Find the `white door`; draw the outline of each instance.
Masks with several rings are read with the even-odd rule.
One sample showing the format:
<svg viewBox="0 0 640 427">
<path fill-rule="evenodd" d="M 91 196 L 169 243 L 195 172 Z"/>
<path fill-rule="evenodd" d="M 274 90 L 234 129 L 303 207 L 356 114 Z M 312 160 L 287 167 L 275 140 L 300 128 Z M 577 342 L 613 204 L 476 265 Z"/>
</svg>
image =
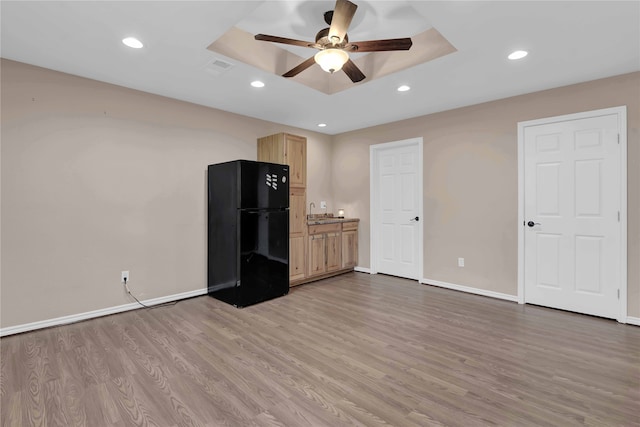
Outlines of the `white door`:
<svg viewBox="0 0 640 427">
<path fill-rule="evenodd" d="M 422 196 L 422 139 L 410 140 L 372 146 L 371 150 L 372 172 L 372 268 L 376 272 L 419 280 L 422 273 L 422 224 L 421 220 Z"/>
<path fill-rule="evenodd" d="M 621 166 L 620 123 L 618 114 L 612 113 L 598 116 L 524 126 L 524 216 L 524 296 L 525 302 L 609 318 L 617 318 L 620 310 L 621 268 Z"/>
</svg>

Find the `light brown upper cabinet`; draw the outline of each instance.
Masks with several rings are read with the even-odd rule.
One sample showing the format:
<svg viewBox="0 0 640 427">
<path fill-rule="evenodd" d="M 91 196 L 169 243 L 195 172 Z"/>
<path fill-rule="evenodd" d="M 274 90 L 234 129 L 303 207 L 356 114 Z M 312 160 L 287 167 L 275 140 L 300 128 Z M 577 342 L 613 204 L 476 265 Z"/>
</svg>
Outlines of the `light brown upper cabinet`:
<svg viewBox="0 0 640 427">
<path fill-rule="evenodd" d="M 307 141 L 305 137 L 298 136 L 285 133 L 280 133 L 258 139 L 258 160 L 273 163 L 286 164 L 290 166 L 289 177 L 289 187 L 306 188 L 306 176 L 307 156 L 306 152 L 307 146 Z"/>
</svg>

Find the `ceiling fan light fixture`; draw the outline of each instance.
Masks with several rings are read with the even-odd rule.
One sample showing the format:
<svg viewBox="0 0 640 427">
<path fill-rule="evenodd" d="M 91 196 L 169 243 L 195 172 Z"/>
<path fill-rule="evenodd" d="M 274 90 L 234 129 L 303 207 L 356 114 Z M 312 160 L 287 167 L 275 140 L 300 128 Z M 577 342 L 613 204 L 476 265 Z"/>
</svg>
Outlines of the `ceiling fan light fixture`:
<svg viewBox="0 0 640 427">
<path fill-rule="evenodd" d="M 342 69 L 342 67 L 349 59 L 348 53 L 340 49 L 332 48 L 328 48 L 318 52 L 314 57 L 316 63 L 318 63 L 323 70 L 330 73 L 333 73 Z"/>
</svg>

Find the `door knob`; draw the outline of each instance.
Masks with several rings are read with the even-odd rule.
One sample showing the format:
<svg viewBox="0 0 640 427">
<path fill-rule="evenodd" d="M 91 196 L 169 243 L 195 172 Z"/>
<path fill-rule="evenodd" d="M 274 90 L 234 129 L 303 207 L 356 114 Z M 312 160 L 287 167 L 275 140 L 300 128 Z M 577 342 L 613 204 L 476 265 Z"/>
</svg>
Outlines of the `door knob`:
<svg viewBox="0 0 640 427">
<path fill-rule="evenodd" d="M 410 219 L 410 221 L 419 221 L 419 217 L 417 216 L 414 218 Z"/>
<path fill-rule="evenodd" d="M 536 223 L 532 221 L 528 221 L 527 225 L 530 227 L 534 227 L 536 225 L 541 225 L 540 223 Z"/>
</svg>

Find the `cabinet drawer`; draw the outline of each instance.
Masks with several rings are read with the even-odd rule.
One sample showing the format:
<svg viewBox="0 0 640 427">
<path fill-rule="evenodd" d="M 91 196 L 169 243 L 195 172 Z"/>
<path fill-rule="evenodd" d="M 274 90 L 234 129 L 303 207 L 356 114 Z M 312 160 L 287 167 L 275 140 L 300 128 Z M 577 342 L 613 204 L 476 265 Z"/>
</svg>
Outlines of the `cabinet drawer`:
<svg viewBox="0 0 640 427">
<path fill-rule="evenodd" d="M 349 221 L 351 222 L 346 222 L 342 223 L 342 229 L 343 231 L 352 230 L 357 230 L 358 228 L 358 221 Z"/>
<path fill-rule="evenodd" d="M 333 232 L 337 232 L 341 230 L 341 224 L 339 223 L 333 223 L 329 224 L 324 224 L 309 226 L 309 229 L 308 233 L 309 235 L 325 233 Z"/>
</svg>

